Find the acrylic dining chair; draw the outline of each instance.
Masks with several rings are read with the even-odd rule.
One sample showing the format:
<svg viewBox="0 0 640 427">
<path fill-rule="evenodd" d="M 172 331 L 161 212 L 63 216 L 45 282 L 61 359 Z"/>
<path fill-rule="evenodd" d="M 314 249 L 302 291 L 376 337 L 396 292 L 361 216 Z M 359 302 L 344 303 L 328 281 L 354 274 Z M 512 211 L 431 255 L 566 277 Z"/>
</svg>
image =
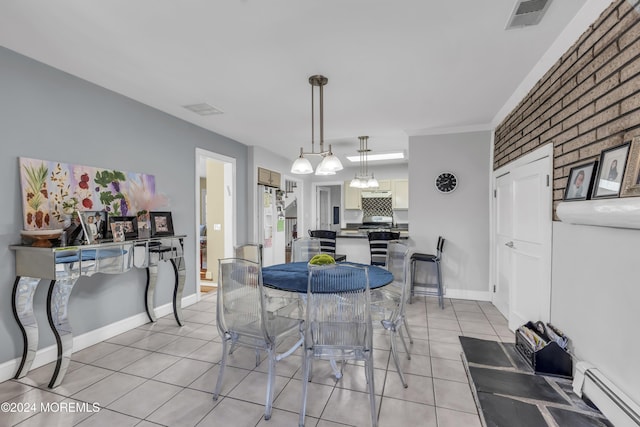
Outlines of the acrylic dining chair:
<svg viewBox="0 0 640 427">
<path fill-rule="evenodd" d="M 321 250 L 322 253 L 326 253 L 335 256 L 336 244 L 336 240 L 337 232 L 329 230 L 309 230 L 310 237 L 317 238 L 320 240 Z"/>
<path fill-rule="evenodd" d="M 234 247 L 235 258 L 239 258 L 248 260 L 257 263 L 261 266 L 263 265 L 263 245 L 261 244 L 248 243 Z"/>
<path fill-rule="evenodd" d="M 308 384 L 311 378 L 313 359 L 342 361 L 341 372 L 346 361 L 364 361 L 365 372 L 370 400 L 372 426 L 377 426 L 377 414 L 374 390 L 372 330 L 370 308 L 370 296 L 368 272 L 366 268 L 342 264 L 333 264 L 309 268 L 309 274 L 307 296 L 307 304 L 303 350 L 303 367 L 302 404 L 300 413 L 299 426 L 304 427 L 307 400 Z"/>
<path fill-rule="evenodd" d="M 218 377 L 212 399 L 217 400 L 221 390 L 228 357 L 228 345 L 253 348 L 256 352 L 256 367 L 260 361 L 260 351 L 266 351 L 268 360 L 268 375 L 264 419 L 270 419 L 272 411 L 276 370 L 276 362 L 289 355 L 299 347 L 302 342 L 304 321 L 282 316 L 273 313 L 267 314 L 261 268 L 259 264 L 244 259 L 228 258 L 219 260 L 219 273 L 217 297 L 217 326 L 223 343 L 222 356 Z M 276 354 L 276 347 L 286 338 L 298 334 L 300 338 L 285 354 Z"/>
<path fill-rule="evenodd" d="M 292 241 L 292 262 L 308 262 L 312 257 L 321 253 L 321 243 L 319 239 L 311 237 L 302 237 L 296 239 Z"/>
<path fill-rule="evenodd" d="M 389 241 L 387 248 L 386 268 L 394 275 L 394 281 L 385 286 L 371 291 L 371 311 L 374 325 L 380 325 L 389 332 L 392 356 L 398 373 L 404 387 L 409 387 L 400 365 L 396 339 L 398 336 L 403 345 L 407 358 L 412 359 L 403 334 L 403 326 L 408 336 L 410 343 L 413 343 L 405 314 L 405 305 L 409 295 L 411 283 L 407 280 L 408 260 L 409 247 L 398 241 Z"/>
</svg>

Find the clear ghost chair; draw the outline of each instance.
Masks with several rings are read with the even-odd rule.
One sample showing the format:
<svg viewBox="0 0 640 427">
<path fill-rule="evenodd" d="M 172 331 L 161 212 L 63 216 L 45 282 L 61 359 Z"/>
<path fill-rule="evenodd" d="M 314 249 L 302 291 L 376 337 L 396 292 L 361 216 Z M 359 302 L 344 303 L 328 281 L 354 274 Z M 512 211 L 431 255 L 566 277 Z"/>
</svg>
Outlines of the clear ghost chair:
<svg viewBox="0 0 640 427">
<path fill-rule="evenodd" d="M 403 325 L 412 344 L 413 342 L 405 315 L 405 304 L 409 297 L 411 284 L 407 277 L 408 264 L 407 257 L 409 249 L 406 245 L 397 241 L 389 241 L 387 250 L 386 267 L 394 276 L 393 282 L 383 287 L 371 290 L 371 310 L 374 323 L 380 325 L 390 333 L 391 351 L 396 368 L 404 387 L 408 386 L 400 366 L 397 348 L 396 337 L 400 337 L 408 359 L 411 358 L 402 330 Z"/>
<path fill-rule="evenodd" d="M 292 262 L 307 262 L 316 255 L 321 254 L 321 243 L 319 239 L 311 237 L 302 237 L 292 241 Z"/>
<path fill-rule="evenodd" d="M 271 417 L 277 361 L 289 355 L 299 347 L 302 342 L 304 321 L 275 315 L 268 315 L 265 306 L 265 296 L 260 265 L 250 261 L 235 258 L 219 259 L 219 274 L 217 296 L 217 326 L 223 342 L 222 357 L 217 381 L 212 399 L 217 400 L 222 386 L 229 344 L 253 348 L 256 352 L 256 367 L 260 361 L 260 351 L 266 351 L 268 358 L 268 376 L 264 419 L 268 420 Z M 285 354 L 277 354 L 276 349 L 283 339 L 296 334 L 301 338 Z"/>
<path fill-rule="evenodd" d="M 258 244 L 249 243 L 234 247 L 235 258 L 245 259 L 259 264 L 261 267 L 263 264 L 262 259 L 263 249 L 263 244 Z"/>
<path fill-rule="evenodd" d="M 312 363 L 314 359 L 333 360 L 341 361 L 343 367 L 346 360 L 364 361 L 365 372 L 370 396 L 372 426 L 377 426 L 377 415 L 374 391 L 372 330 L 372 323 L 370 311 L 370 296 L 368 272 L 366 268 L 343 264 L 335 264 L 310 268 L 307 295 L 307 311 L 305 329 L 303 364 L 302 405 L 300 413 L 299 426 L 304 427 L 308 385 L 312 371 Z"/>
</svg>

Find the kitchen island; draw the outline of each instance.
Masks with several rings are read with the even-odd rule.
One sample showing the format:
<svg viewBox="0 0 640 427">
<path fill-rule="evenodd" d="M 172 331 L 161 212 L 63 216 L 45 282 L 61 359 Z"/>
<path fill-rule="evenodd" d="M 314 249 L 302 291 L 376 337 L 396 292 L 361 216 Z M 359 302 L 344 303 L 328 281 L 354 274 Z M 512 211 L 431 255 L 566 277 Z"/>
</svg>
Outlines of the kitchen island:
<svg viewBox="0 0 640 427">
<path fill-rule="evenodd" d="M 370 253 L 368 237 L 366 230 L 348 229 L 343 229 L 337 233 L 336 240 L 336 253 L 345 254 L 347 257 L 347 261 L 352 262 L 366 264 L 370 264 Z M 405 230 L 398 230 L 392 229 L 392 231 L 400 231 L 400 239 L 404 241 L 409 238 L 408 232 Z"/>
</svg>

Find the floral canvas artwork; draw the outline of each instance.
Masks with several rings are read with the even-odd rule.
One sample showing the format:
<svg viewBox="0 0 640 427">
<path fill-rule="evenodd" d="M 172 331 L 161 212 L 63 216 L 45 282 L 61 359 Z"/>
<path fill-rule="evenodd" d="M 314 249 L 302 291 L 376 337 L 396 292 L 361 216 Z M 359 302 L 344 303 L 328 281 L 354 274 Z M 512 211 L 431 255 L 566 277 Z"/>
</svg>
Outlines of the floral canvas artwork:
<svg viewBox="0 0 640 427">
<path fill-rule="evenodd" d="M 21 180 L 24 230 L 58 229 L 63 228 L 75 211 L 104 211 L 111 216 L 137 216 L 166 205 L 166 198 L 155 193 L 155 176 L 147 174 L 115 170 L 21 157 L 19 160 Z"/>
</svg>

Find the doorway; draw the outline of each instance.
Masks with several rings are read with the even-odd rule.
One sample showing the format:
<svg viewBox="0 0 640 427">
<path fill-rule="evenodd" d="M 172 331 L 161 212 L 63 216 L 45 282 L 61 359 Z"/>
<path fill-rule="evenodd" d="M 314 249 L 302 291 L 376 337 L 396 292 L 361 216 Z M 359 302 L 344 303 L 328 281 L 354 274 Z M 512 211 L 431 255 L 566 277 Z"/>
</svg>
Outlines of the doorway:
<svg viewBox="0 0 640 427">
<path fill-rule="evenodd" d="M 552 148 L 549 144 L 496 171 L 494 175 L 494 184 L 495 194 L 493 208 L 494 215 L 493 240 L 494 287 L 492 300 L 494 304 L 508 320 L 510 329 L 514 330 L 528 321 L 541 320 L 548 323 L 550 317 L 551 297 L 551 251 L 552 219 L 551 215 L 552 191 L 550 180 L 552 172 Z"/>
<path fill-rule="evenodd" d="M 198 289 L 198 299 L 201 292 L 210 292 L 216 288 L 217 272 L 217 259 L 232 256 L 234 243 L 236 239 L 235 208 L 236 203 L 235 192 L 235 159 L 212 152 L 196 148 L 196 211 L 196 248 L 198 267 L 195 271 L 200 271 L 200 285 Z"/>
<path fill-rule="evenodd" d="M 312 184 L 312 189 L 314 196 L 312 209 L 313 215 L 311 223 L 313 228 L 325 230 L 340 231 L 341 225 L 341 218 L 343 213 L 342 198 L 342 182 L 338 183 L 328 182 L 330 183 Z"/>
</svg>

